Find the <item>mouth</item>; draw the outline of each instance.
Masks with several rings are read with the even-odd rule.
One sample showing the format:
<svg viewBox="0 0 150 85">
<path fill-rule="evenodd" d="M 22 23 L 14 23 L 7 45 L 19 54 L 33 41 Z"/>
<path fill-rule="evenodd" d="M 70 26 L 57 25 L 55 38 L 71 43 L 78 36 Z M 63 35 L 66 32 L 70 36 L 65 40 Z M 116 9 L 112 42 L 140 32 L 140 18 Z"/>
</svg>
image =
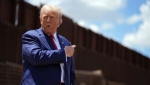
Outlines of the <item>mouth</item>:
<svg viewBox="0 0 150 85">
<path fill-rule="evenodd" d="M 47 25 L 48 28 L 50 28 L 50 25 Z"/>
</svg>

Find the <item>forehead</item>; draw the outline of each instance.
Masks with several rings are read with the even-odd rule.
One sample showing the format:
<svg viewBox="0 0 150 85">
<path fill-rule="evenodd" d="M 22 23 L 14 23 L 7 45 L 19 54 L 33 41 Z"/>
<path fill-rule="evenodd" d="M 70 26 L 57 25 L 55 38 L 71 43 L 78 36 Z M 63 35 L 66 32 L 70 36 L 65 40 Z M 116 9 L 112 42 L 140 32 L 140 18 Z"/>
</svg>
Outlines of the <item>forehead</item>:
<svg viewBox="0 0 150 85">
<path fill-rule="evenodd" d="M 49 9 L 51 8 L 46 8 L 45 10 L 44 8 L 43 15 L 58 15 L 58 12 L 55 10 Z"/>
</svg>

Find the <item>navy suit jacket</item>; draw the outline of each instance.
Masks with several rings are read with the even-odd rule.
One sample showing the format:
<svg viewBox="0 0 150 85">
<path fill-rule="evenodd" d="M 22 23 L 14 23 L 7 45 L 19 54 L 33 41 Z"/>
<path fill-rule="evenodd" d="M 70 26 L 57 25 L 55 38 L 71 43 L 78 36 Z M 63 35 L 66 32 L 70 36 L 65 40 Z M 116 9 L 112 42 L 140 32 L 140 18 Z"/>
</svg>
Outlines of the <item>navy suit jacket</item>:
<svg viewBox="0 0 150 85">
<path fill-rule="evenodd" d="M 27 31 L 22 37 L 22 58 L 23 70 L 23 74 L 22 78 L 21 85 L 60 85 L 61 77 L 61 72 L 60 63 L 64 63 L 65 79 L 64 78 L 65 84 L 66 85 L 76 85 L 76 80 L 75 76 L 74 63 L 73 56 L 71 57 L 67 57 L 67 62 L 66 60 L 66 56 L 64 48 L 65 46 L 69 46 L 71 45 L 69 41 L 65 38 L 62 36 L 57 34 L 61 49 L 57 50 L 54 50 L 54 46 L 53 46 L 51 41 L 48 35 L 43 32 L 42 28 L 39 28 L 39 29 Z"/>
</svg>

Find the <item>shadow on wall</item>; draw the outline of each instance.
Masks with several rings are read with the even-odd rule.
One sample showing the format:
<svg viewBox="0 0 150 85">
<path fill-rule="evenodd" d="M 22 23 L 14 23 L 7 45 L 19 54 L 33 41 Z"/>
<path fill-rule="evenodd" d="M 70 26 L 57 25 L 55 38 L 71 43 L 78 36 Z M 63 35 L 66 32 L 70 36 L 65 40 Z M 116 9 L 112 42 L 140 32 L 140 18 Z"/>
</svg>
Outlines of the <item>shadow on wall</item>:
<svg viewBox="0 0 150 85">
<path fill-rule="evenodd" d="M 76 75 L 77 83 L 76 81 L 77 85 L 125 85 L 125 84 L 121 82 L 117 82 L 111 81 L 106 80 L 102 72 L 102 70 L 87 71 L 83 70 L 76 70 Z"/>
<path fill-rule="evenodd" d="M 76 70 L 76 73 L 77 85 L 106 85 L 106 82 L 101 70 L 90 71 Z"/>
</svg>

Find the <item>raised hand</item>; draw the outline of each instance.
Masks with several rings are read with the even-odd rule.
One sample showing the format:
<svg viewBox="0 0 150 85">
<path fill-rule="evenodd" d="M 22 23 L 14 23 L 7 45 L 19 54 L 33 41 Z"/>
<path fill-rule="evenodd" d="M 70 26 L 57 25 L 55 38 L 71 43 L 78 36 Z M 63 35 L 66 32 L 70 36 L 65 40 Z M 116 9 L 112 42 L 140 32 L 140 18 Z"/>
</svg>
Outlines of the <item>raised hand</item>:
<svg viewBox="0 0 150 85">
<path fill-rule="evenodd" d="M 73 45 L 69 46 L 65 46 L 65 48 L 64 48 L 66 52 L 67 57 L 69 57 L 73 56 L 75 49 L 73 49 L 77 46 L 76 45 Z"/>
</svg>

